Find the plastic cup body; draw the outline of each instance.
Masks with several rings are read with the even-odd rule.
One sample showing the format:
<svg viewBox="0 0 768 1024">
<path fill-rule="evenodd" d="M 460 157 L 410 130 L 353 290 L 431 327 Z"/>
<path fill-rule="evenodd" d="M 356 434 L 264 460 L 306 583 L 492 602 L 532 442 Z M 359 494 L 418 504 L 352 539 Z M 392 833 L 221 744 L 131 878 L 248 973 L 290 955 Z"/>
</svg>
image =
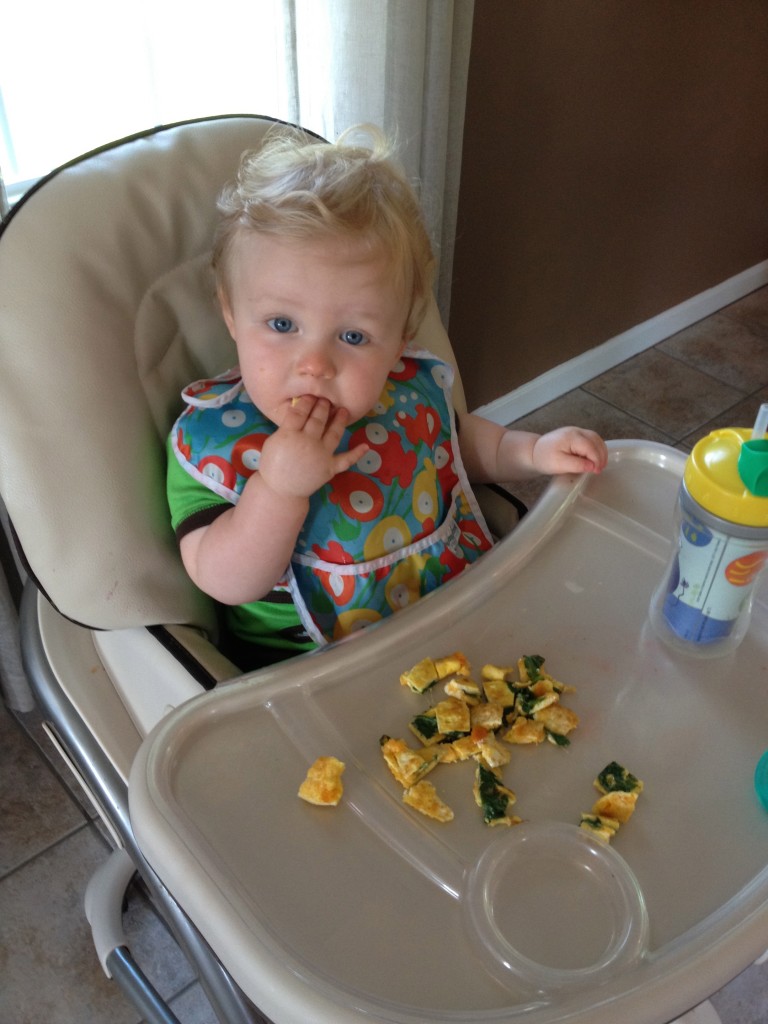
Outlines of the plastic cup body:
<svg viewBox="0 0 768 1024">
<path fill-rule="evenodd" d="M 677 543 L 666 572 L 651 602 L 651 619 L 658 635 L 677 649 L 701 656 L 716 656 L 734 649 L 741 641 L 748 627 L 752 600 L 758 578 L 768 559 L 768 530 L 730 523 L 708 512 L 692 499 L 683 484 L 678 505 Z"/>
</svg>

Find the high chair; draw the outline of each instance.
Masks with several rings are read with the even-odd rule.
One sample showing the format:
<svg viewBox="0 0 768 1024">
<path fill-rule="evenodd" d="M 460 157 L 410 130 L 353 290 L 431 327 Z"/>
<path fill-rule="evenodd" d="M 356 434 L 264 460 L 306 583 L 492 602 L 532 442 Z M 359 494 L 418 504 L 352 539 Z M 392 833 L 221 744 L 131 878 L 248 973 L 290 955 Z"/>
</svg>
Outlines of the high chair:
<svg viewBox="0 0 768 1024">
<path fill-rule="evenodd" d="M 179 390 L 190 381 L 220 372 L 234 363 L 234 348 L 217 310 L 209 261 L 218 192 L 235 171 L 242 151 L 258 146 L 273 120 L 256 116 L 223 116 L 159 127 L 109 145 L 62 166 L 22 198 L 3 224 L 0 251 L 0 355 L 4 396 L 0 408 L 0 488 L 29 576 L 22 601 L 21 630 L 25 666 L 51 740 L 95 805 L 113 840 L 116 850 L 89 885 L 85 907 L 103 969 L 123 986 L 148 1021 L 167 1023 L 177 1020 L 137 966 L 122 934 L 120 909 L 125 890 L 137 870 L 181 947 L 196 965 L 202 985 L 220 1020 L 235 1023 L 263 1020 L 147 864 L 133 836 L 127 809 L 128 777 L 142 739 L 169 710 L 240 674 L 218 649 L 215 606 L 191 584 L 181 565 L 165 502 L 164 439 L 180 407 Z M 456 364 L 433 303 L 417 342 Z M 458 408 L 465 406 L 458 376 L 455 393 Z M 517 517 L 495 526 L 503 532 Z"/>
</svg>

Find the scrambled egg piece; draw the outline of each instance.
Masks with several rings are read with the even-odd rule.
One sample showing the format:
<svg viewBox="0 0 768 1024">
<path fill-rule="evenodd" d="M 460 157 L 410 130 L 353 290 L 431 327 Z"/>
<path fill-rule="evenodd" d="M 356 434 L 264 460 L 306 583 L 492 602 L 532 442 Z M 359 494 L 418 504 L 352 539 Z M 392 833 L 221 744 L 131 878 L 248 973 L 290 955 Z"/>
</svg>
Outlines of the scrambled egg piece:
<svg viewBox="0 0 768 1024">
<path fill-rule="evenodd" d="M 430 708 L 416 716 L 409 722 L 409 728 L 420 741 L 425 745 L 430 745 L 444 741 L 446 737 L 439 731 L 436 714 L 434 708 Z"/>
<path fill-rule="evenodd" d="M 502 737 L 507 742 L 513 744 L 537 744 L 543 742 L 546 736 L 545 728 L 543 723 L 522 716 L 515 718 L 511 726 Z"/>
<path fill-rule="evenodd" d="M 514 676 L 515 666 L 500 666 L 488 663 L 482 666 L 481 673 L 482 680 L 501 680 L 505 681 Z"/>
<path fill-rule="evenodd" d="M 455 697 L 450 697 L 438 703 L 434 708 L 438 729 L 444 735 L 455 733 L 467 733 L 471 730 L 470 711 L 469 706 L 463 701 Z"/>
<path fill-rule="evenodd" d="M 502 705 L 494 702 L 484 702 L 470 707 L 470 720 L 472 728 L 481 727 L 494 731 L 499 728 L 504 724 L 504 709 Z"/>
<path fill-rule="evenodd" d="M 336 806 L 339 802 L 343 793 L 343 786 L 341 780 L 341 776 L 345 769 L 345 763 L 332 756 L 318 757 L 308 771 L 305 779 L 299 788 L 298 795 L 307 802 L 320 806 Z"/>
<path fill-rule="evenodd" d="M 410 806 L 425 815 L 442 822 L 447 822 L 453 820 L 454 812 L 438 795 L 432 783 L 427 780 L 423 780 L 404 790 L 403 795 L 403 801 Z"/>
<path fill-rule="evenodd" d="M 455 697 L 462 700 L 471 706 L 478 705 L 482 697 L 482 692 L 477 683 L 467 676 L 455 675 L 448 678 L 447 682 L 445 682 L 444 689 L 448 696 Z"/>
<path fill-rule="evenodd" d="M 480 761 L 476 769 L 473 791 L 476 803 L 482 809 L 484 821 L 491 826 L 519 824 L 522 819 L 510 816 L 507 811 L 516 801 L 516 795 L 511 790 L 504 786 L 499 777 L 494 770 Z"/>
<path fill-rule="evenodd" d="M 400 679 L 401 685 L 407 686 L 416 693 L 423 693 L 438 681 L 437 669 L 433 660 L 429 658 L 424 658 L 405 673 L 401 674 Z"/>
<path fill-rule="evenodd" d="M 381 751 L 385 761 L 393 775 L 402 786 L 408 787 L 414 784 L 435 767 L 440 761 L 439 752 L 433 747 L 426 747 L 416 750 L 409 748 L 403 740 L 386 737 L 381 737 Z"/>
<path fill-rule="evenodd" d="M 602 770 L 594 781 L 595 787 L 602 793 L 621 791 L 641 793 L 644 787 L 644 783 L 616 762 L 612 761 Z"/>
<path fill-rule="evenodd" d="M 612 761 L 596 777 L 593 784 L 602 795 L 594 804 L 590 813 L 581 815 L 580 827 L 596 833 L 607 841 L 611 840 L 621 825 L 627 822 L 634 812 L 637 800 L 644 787 L 644 783 L 616 762 Z"/>
<path fill-rule="evenodd" d="M 579 725 L 579 718 L 573 711 L 558 703 L 548 705 L 534 713 L 534 720 L 542 724 L 547 732 L 559 736 L 565 737 Z"/>
<path fill-rule="evenodd" d="M 469 676 L 471 672 L 469 663 L 465 655 L 461 652 L 456 652 L 445 657 L 435 659 L 434 663 L 438 674 L 438 679 L 444 679 L 453 674 L 465 676 Z"/>
<path fill-rule="evenodd" d="M 627 822 L 634 812 L 639 793 L 611 792 L 605 794 L 597 800 L 592 809 L 593 814 L 613 819 L 622 824 Z"/>
<path fill-rule="evenodd" d="M 504 708 L 510 708 L 514 707 L 516 698 L 515 692 L 508 682 L 502 678 L 483 678 L 483 690 L 487 701 L 493 703 L 499 704 Z"/>
<path fill-rule="evenodd" d="M 476 755 L 479 751 L 480 745 L 487 734 L 487 730 L 472 730 L 472 732 L 455 740 L 450 743 L 445 745 L 445 753 L 443 759 L 443 763 L 454 763 L 466 760 Z"/>
<path fill-rule="evenodd" d="M 605 818 L 598 815 L 582 813 L 581 818 L 580 827 L 597 835 L 607 842 L 610 842 L 619 827 L 619 822 L 609 818 Z"/>
<path fill-rule="evenodd" d="M 479 741 L 477 752 L 481 760 L 491 768 L 496 768 L 509 763 L 511 759 L 511 753 L 509 749 L 501 744 L 491 732 L 485 738 Z"/>
</svg>

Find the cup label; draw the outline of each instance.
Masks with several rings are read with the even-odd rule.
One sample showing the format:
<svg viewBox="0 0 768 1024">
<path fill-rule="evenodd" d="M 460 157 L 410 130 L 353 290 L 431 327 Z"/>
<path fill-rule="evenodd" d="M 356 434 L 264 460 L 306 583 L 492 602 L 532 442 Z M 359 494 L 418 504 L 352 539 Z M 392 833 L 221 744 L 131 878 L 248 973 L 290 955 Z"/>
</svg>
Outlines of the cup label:
<svg viewBox="0 0 768 1024">
<path fill-rule="evenodd" d="M 768 559 L 765 540 L 751 541 L 732 537 L 710 528 L 690 514 L 684 514 L 681 522 L 677 556 L 668 580 L 663 615 L 670 628 L 682 639 L 700 643 L 710 642 L 730 635 L 740 613 L 749 600 L 758 576 Z"/>
</svg>

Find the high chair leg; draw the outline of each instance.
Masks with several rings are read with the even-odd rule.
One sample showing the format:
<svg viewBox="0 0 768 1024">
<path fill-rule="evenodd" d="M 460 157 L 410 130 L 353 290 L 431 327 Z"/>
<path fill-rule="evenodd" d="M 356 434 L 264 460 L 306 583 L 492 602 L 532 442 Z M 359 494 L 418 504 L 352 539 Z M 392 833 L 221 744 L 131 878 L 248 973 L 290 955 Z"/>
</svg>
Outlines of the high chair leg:
<svg viewBox="0 0 768 1024">
<path fill-rule="evenodd" d="M 108 954 L 107 963 L 111 976 L 119 983 L 122 990 L 130 999 L 142 1015 L 142 1020 L 148 1024 L 182 1024 L 156 992 L 133 958 L 127 947 L 117 947 Z"/>
<path fill-rule="evenodd" d="M 141 969 L 130 951 L 122 923 L 122 910 L 126 891 L 136 873 L 135 866 L 125 850 L 117 849 L 101 866 L 90 879 L 85 896 L 85 909 L 99 960 L 106 975 L 117 982 L 139 1011 L 147 1024 L 181 1024 Z"/>
</svg>

